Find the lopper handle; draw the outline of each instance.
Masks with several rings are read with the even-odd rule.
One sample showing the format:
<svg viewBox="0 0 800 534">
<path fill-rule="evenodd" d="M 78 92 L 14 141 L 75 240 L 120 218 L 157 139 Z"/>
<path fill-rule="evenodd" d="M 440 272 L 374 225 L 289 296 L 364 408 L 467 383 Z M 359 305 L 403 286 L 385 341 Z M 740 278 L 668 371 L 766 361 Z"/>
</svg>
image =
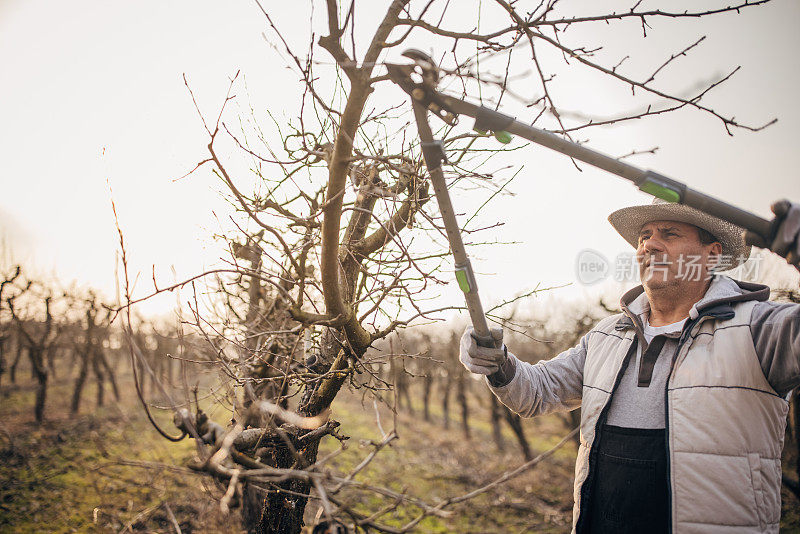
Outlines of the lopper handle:
<svg viewBox="0 0 800 534">
<path fill-rule="evenodd" d="M 637 184 L 640 190 L 667 201 L 680 203 L 721 219 L 759 235 L 768 243 L 772 241 L 775 230 L 775 226 L 772 221 L 763 218 L 713 197 L 692 189 L 682 183 L 652 171 L 644 171 L 641 179 Z"/>
<path fill-rule="evenodd" d="M 640 190 L 670 202 L 681 203 L 727 221 L 761 236 L 767 243 L 771 242 L 775 231 L 775 225 L 768 220 L 690 188 L 686 184 L 649 170 L 645 170 L 551 133 L 529 125 L 503 113 L 442 94 L 436 96 L 450 109 L 457 114 L 467 115 L 475 118 L 475 129 L 482 131 L 508 132 L 586 163 L 633 182 Z"/>
<path fill-rule="evenodd" d="M 423 156 L 439 207 L 448 240 L 455 262 L 455 276 L 459 286 L 464 295 L 468 312 L 474 329 L 474 336 L 479 345 L 486 347 L 495 347 L 479 296 L 477 283 L 462 238 L 442 169 L 441 164 L 445 157 L 441 143 L 435 141 L 427 116 L 427 108 L 412 97 L 413 108 L 420 138 Z"/>
</svg>

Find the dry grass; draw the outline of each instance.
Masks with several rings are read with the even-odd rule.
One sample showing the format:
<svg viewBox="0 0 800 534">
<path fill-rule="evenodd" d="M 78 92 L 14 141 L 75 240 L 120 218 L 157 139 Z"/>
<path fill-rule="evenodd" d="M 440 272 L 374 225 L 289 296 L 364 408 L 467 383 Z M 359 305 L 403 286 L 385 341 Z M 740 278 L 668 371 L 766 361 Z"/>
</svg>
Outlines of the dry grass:
<svg viewBox="0 0 800 534">
<path fill-rule="evenodd" d="M 69 381 L 53 384 L 48 403 L 48 421 L 39 428 L 32 422 L 33 384 L 4 385 L 0 397 L 0 532 L 177 532 L 170 518 L 171 511 L 182 532 L 241 532 L 238 511 L 223 516 L 217 504 L 224 491 L 209 479 L 182 467 L 195 451 L 189 439 L 176 444 L 165 441 L 150 427 L 136 403 L 130 382 L 122 379 L 123 402 L 95 409 L 91 387 L 85 394 L 84 414 L 73 420 L 68 415 Z M 418 406 L 413 415 L 405 411 L 395 415 L 385 406 L 379 406 L 380 424 L 386 432 L 394 427 L 399 437 L 358 477 L 360 481 L 407 493 L 432 504 L 479 488 L 524 461 L 512 434 L 505 432 L 505 451 L 499 451 L 492 439 L 485 396 L 472 402 L 471 437 L 467 440 L 456 420 L 445 431 L 438 406 L 432 406 L 431 421 L 423 421 Z M 454 513 L 448 518 L 427 517 L 419 525 L 416 532 L 568 532 L 571 519 L 571 486 L 576 447 L 571 441 L 545 462 L 509 482 L 474 499 L 448 508 Z M 363 400 L 355 393 L 343 392 L 333 406 L 333 418 L 342 423 L 341 433 L 350 436 L 347 447 L 329 460 L 328 465 L 345 474 L 372 450 L 369 441 L 382 439 L 372 400 Z M 553 416 L 523 422 L 535 455 L 552 447 L 568 430 L 561 419 Z M 337 499 L 366 515 L 386 506 L 390 502 L 365 491 L 349 489 L 337 494 Z M 783 532 L 800 532 L 800 506 L 795 498 L 784 491 Z M 398 527 L 416 516 L 418 508 L 403 505 L 379 518 L 379 522 Z M 328 437 L 321 448 L 320 458 L 340 448 L 338 442 Z M 312 498 L 307 509 L 307 523 L 312 523 L 321 506 Z M 215 416 L 221 423 L 224 415 Z"/>
</svg>

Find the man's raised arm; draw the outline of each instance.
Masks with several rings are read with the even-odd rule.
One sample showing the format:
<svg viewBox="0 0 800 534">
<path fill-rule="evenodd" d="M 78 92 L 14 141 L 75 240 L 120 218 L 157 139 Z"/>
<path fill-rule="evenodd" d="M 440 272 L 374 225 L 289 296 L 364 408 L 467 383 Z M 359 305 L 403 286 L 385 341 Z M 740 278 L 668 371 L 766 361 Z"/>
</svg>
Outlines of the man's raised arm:
<svg viewBox="0 0 800 534">
<path fill-rule="evenodd" d="M 570 410 L 580 406 L 583 386 L 583 371 L 586 355 L 586 336 L 582 337 L 577 346 L 563 352 L 553 359 L 532 364 L 520 360 L 510 353 L 502 342 L 502 330 L 492 330 L 496 346 L 492 348 L 479 347 L 472 336 L 472 328 L 467 328 L 461 340 L 460 351 L 460 361 L 471 372 L 485 375 L 490 389 L 505 406 L 524 417 L 531 417 L 559 410 Z"/>
</svg>

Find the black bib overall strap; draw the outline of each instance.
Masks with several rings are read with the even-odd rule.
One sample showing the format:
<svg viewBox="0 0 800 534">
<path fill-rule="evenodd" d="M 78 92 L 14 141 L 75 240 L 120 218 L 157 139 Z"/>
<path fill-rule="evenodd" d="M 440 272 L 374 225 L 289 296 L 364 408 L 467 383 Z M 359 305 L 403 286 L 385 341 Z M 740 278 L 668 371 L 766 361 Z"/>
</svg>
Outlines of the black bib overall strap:
<svg viewBox="0 0 800 534">
<path fill-rule="evenodd" d="M 667 465 L 664 429 L 635 429 L 604 425 L 600 438 L 596 467 L 597 471 L 591 491 L 588 530 L 591 534 L 650 533 L 667 532 L 669 509 L 668 498 Z"/>
</svg>

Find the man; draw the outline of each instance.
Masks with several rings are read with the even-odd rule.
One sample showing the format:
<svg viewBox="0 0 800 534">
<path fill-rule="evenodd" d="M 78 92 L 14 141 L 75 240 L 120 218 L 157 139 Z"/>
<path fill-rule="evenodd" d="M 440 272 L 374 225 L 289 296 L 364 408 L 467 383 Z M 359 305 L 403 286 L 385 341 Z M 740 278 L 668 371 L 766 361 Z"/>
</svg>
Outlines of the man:
<svg viewBox="0 0 800 534">
<path fill-rule="evenodd" d="M 738 281 L 715 273 L 741 265 L 751 253 L 742 229 L 688 207 L 656 200 L 653 204 L 620 209 L 609 216 L 610 223 L 636 249 L 642 284 L 621 297 L 622 313 L 602 320 L 573 347 L 551 360 L 533 365 L 517 360 L 502 343 L 502 330 L 493 330 L 497 348 L 478 347 L 468 328 L 461 340 L 460 359 L 470 372 L 484 374 L 493 393 L 510 409 L 526 417 L 582 406 L 580 442 L 575 471 L 573 530 L 581 533 L 662 532 L 778 532 L 780 516 L 781 453 L 790 391 L 800 383 L 800 305 L 768 302 L 769 287 Z M 778 230 L 770 248 L 797 266 L 800 259 L 800 205 L 783 201 L 773 206 Z"/>
</svg>

